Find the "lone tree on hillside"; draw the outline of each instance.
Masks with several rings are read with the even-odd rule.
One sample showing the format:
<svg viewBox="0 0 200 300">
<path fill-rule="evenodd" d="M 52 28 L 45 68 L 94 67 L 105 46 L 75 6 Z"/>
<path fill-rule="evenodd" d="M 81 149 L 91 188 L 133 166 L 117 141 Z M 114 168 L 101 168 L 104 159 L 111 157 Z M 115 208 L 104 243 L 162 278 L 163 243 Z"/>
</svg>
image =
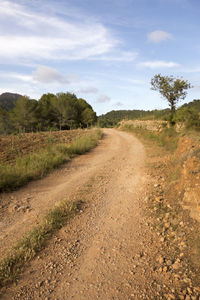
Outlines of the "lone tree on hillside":
<svg viewBox="0 0 200 300">
<path fill-rule="evenodd" d="M 185 99 L 185 98 L 187 94 L 187 89 L 191 88 L 192 87 L 190 83 L 186 80 L 184 80 L 181 78 L 175 78 L 172 76 L 161 76 L 161 74 L 156 74 L 151 80 L 151 89 L 154 90 L 159 91 L 162 96 L 167 99 L 168 103 L 169 103 L 171 112 L 170 119 L 170 123 L 174 125 L 174 116 L 176 109 L 176 104 L 181 100 Z"/>
</svg>

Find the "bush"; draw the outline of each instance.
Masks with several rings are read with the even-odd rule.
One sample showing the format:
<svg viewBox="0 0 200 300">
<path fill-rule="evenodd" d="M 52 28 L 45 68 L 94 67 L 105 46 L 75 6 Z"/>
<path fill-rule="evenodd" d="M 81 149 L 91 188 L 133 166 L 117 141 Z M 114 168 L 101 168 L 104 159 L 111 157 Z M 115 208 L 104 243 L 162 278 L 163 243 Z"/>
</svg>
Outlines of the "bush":
<svg viewBox="0 0 200 300">
<path fill-rule="evenodd" d="M 189 129 L 193 129 L 200 130 L 200 116 L 198 111 L 193 108 L 183 107 L 179 109 L 178 109 L 175 116 L 175 121 L 178 122 L 182 122 L 184 123 L 186 128 Z"/>
</svg>

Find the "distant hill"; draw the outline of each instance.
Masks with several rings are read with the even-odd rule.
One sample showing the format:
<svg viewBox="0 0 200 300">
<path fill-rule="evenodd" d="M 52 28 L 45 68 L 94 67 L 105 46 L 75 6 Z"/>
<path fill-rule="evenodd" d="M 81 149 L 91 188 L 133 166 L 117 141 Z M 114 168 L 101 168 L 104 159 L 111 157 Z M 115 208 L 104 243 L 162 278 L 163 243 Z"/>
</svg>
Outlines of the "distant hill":
<svg viewBox="0 0 200 300">
<path fill-rule="evenodd" d="M 132 120 L 137 119 L 145 120 L 160 119 L 166 119 L 168 115 L 170 110 L 168 109 L 164 109 L 162 110 L 151 110 L 153 111 L 147 110 L 149 111 L 141 110 L 120 110 L 114 111 L 114 110 L 107 113 L 98 117 L 98 123 L 100 127 L 108 127 L 116 125 L 119 122 L 124 119 Z"/>
<path fill-rule="evenodd" d="M 167 120 L 169 116 L 170 110 L 171 109 L 164 109 L 162 110 L 147 110 L 149 111 L 141 110 L 114 110 L 107 113 L 99 116 L 98 119 L 98 125 L 101 127 L 108 127 L 116 125 L 119 122 L 124 119 L 131 120 L 139 119 L 142 120 Z M 180 108 L 185 107 L 194 109 L 200 112 L 200 100 L 195 100 L 193 101 L 185 104 L 180 107 Z"/>
<path fill-rule="evenodd" d="M 6 110 L 10 110 L 10 109 L 14 108 L 15 104 L 15 103 L 21 95 L 19 94 L 6 92 L 6 93 L 1 94 L 0 97 L 0 108 L 2 108 Z"/>
</svg>

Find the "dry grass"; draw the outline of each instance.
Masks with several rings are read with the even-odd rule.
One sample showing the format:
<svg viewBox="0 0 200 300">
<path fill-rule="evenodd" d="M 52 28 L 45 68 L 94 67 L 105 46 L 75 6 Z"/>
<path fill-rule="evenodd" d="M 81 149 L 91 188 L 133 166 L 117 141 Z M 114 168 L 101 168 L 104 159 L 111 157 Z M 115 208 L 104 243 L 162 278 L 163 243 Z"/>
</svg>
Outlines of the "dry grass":
<svg viewBox="0 0 200 300">
<path fill-rule="evenodd" d="M 80 137 L 72 142 L 70 145 L 66 144 L 60 144 L 48 146 L 47 148 L 38 152 L 27 155 L 16 160 L 15 164 L 2 164 L 0 167 L 0 192 L 14 190 L 24 185 L 28 182 L 32 180 L 42 178 L 51 171 L 69 160 L 73 156 L 77 154 L 82 154 L 88 151 L 93 148 L 98 144 L 98 140 L 101 138 L 102 134 L 101 130 L 96 129 L 86 135 Z"/>
<path fill-rule="evenodd" d="M 25 263 L 35 257 L 36 254 L 43 249 L 47 241 L 51 238 L 55 231 L 59 229 L 66 224 L 68 220 L 72 217 L 80 210 L 81 206 L 81 201 L 73 202 L 66 200 L 61 202 L 46 215 L 43 220 L 42 224 L 36 227 L 23 237 L 16 245 L 9 256 L 0 262 L 0 287 L 12 282 L 21 271 Z"/>
<path fill-rule="evenodd" d="M 0 287 L 4 286 L 9 283 L 16 279 L 17 275 L 21 272 L 26 262 L 34 258 L 36 254 L 44 248 L 48 240 L 52 237 L 54 233 L 67 223 L 76 213 L 80 211 L 84 202 L 81 200 L 70 201 L 66 199 L 57 204 L 54 208 L 50 210 L 43 220 L 40 225 L 34 228 L 21 239 L 15 246 L 10 253 L 7 258 L 3 259 L 0 263 Z M 98 141 L 102 136 L 102 130 L 93 130 L 89 135 L 76 140 L 76 141 L 69 146 L 63 145 L 57 145 L 56 150 L 61 156 L 61 161 L 58 159 L 59 163 L 62 161 L 63 157 L 68 157 L 73 155 L 80 154 L 84 153 L 95 147 L 98 143 Z M 38 166 L 35 166 L 35 168 L 38 173 Z M 33 163 L 31 160 L 31 167 Z M 90 186 L 86 188 L 89 190 Z M 23 161 L 23 166 L 25 164 Z"/>
<path fill-rule="evenodd" d="M 157 145 L 163 147 L 168 151 L 172 151 L 176 150 L 178 142 L 179 135 L 175 130 L 174 128 L 168 128 L 164 129 L 161 133 L 155 133 L 143 128 L 139 127 L 135 127 L 132 125 L 125 125 L 122 127 L 122 131 L 123 130 L 134 133 L 135 134 L 139 137 L 145 139 L 155 142 L 156 142 Z"/>
<path fill-rule="evenodd" d="M 0 135 L 0 164 L 5 164 L 9 163 L 10 164 L 15 163 L 17 159 L 33 153 L 40 152 L 38 151 L 44 150 L 50 146 L 58 144 L 70 144 L 76 139 L 80 137 L 89 133 L 89 130 L 83 129 L 85 130 L 79 129 L 75 130 L 71 130 L 53 131 L 43 132 L 27 133 L 23 133 L 15 135 Z"/>
</svg>

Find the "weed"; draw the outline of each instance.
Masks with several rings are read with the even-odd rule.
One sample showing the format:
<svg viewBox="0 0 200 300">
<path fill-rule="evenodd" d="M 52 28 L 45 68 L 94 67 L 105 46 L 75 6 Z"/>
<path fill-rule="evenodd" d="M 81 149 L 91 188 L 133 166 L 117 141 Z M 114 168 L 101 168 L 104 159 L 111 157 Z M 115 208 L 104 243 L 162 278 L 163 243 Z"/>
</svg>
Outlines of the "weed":
<svg viewBox="0 0 200 300">
<path fill-rule="evenodd" d="M 8 164 L 0 166 L 0 191 L 6 191 L 15 189 L 21 186 L 34 179 L 41 178 L 52 170 L 68 160 L 70 158 L 64 150 L 64 145 L 61 147 L 57 145 L 39 152 L 28 155 L 22 158 L 17 158 L 15 165 L 8 165 Z M 66 151 L 67 153 L 67 148 L 65 145 Z"/>
<path fill-rule="evenodd" d="M 150 140 L 156 142 L 158 146 L 162 146 L 163 147 L 167 150 L 169 151 L 173 151 L 177 148 L 178 140 L 179 135 L 178 134 L 175 130 L 174 128 L 166 128 L 160 133 L 155 133 L 150 131 L 145 128 L 140 127 L 142 126 L 134 127 L 133 125 L 129 125 L 125 124 L 122 129 L 123 130 L 131 132 L 142 138 Z"/>
<path fill-rule="evenodd" d="M 48 214 L 45 217 L 42 224 L 34 228 L 32 231 L 25 235 L 23 239 L 19 241 L 13 249 L 10 255 L 6 258 L 0 263 L 0 286 L 3 286 L 8 283 L 13 281 L 20 272 L 25 262 L 30 261 L 45 245 L 47 241 L 53 234 L 57 230 L 67 223 L 67 221 L 79 211 L 82 206 L 82 201 L 70 202 L 66 200 L 59 203 L 54 209 L 50 210 Z"/>
<path fill-rule="evenodd" d="M 29 261 L 35 257 L 46 245 L 49 239 L 53 236 L 55 232 L 61 228 L 74 216 L 80 211 L 83 210 L 86 201 L 83 200 L 84 195 L 89 193 L 91 188 L 90 184 L 94 183 L 95 178 L 93 177 L 89 180 L 89 184 L 86 184 L 84 190 L 80 190 L 77 198 L 73 201 L 69 201 L 67 198 L 57 203 L 55 207 L 48 212 L 44 217 L 40 225 L 39 225 L 34 228 L 21 239 L 13 248 L 10 255 L 1 261 L 0 262 L 0 287 L 5 286 L 10 283 L 16 280 L 17 276 L 21 273 L 25 263 Z"/>
<path fill-rule="evenodd" d="M 95 147 L 98 143 L 98 140 L 102 137 L 102 133 L 101 130 L 98 129 L 94 132 L 96 133 L 92 133 L 86 136 L 81 137 L 77 139 L 70 145 L 68 149 L 70 154 L 79 154 L 79 155 L 87 152 L 91 149 Z"/>
<path fill-rule="evenodd" d="M 93 148 L 98 144 L 98 140 L 102 137 L 102 132 L 98 129 L 89 134 L 81 137 L 77 139 L 69 145 L 64 144 L 50 145 L 45 149 L 36 153 L 33 153 L 17 159 L 14 165 L 6 164 L 0 166 L 0 192 L 5 191 L 13 190 L 18 188 L 23 185 L 32 180 L 44 177 L 48 173 L 62 164 L 68 161 L 73 155 L 77 154 L 81 154 L 86 152 Z"/>
</svg>

